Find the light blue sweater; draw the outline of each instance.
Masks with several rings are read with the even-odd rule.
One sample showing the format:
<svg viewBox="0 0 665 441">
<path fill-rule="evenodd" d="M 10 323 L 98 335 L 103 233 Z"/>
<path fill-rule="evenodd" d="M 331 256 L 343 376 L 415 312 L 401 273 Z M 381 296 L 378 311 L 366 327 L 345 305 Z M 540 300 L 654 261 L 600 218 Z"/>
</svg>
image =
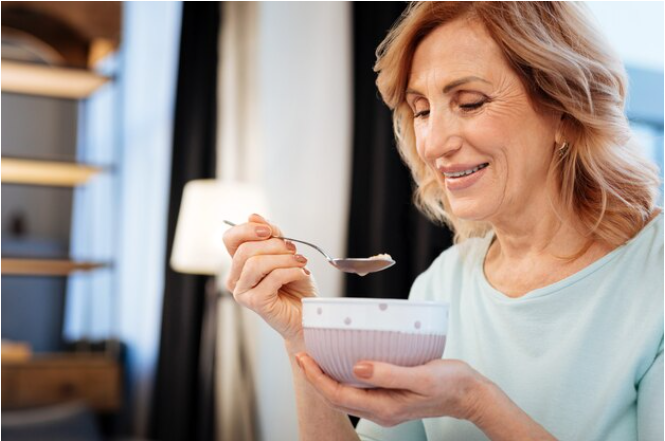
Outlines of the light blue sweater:
<svg viewBox="0 0 665 441">
<path fill-rule="evenodd" d="M 442 253 L 413 285 L 410 299 L 439 300 L 450 302 L 448 339 L 443 358 L 464 360 L 499 386 L 515 403 L 553 435 L 563 441 L 663 441 L 663 301 L 664 297 L 663 218 L 661 213 L 632 240 L 570 277 L 517 298 L 510 298 L 495 290 L 484 277 L 483 261 L 492 238 L 471 239 Z M 363 440 L 390 441 L 471 441 L 487 439 L 482 432 L 469 422 L 445 417 L 408 422 L 392 428 L 383 428 L 368 421 L 360 421 L 357 431 Z"/>
</svg>

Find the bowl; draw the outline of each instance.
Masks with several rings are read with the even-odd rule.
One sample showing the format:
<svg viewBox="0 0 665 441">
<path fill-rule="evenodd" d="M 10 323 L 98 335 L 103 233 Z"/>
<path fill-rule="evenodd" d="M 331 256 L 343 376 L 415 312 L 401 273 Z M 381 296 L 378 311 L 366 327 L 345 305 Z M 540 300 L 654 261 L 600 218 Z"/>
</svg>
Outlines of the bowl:
<svg viewBox="0 0 665 441">
<path fill-rule="evenodd" d="M 448 304 L 440 302 L 360 298 L 306 298 L 301 301 L 303 305 L 302 316 L 305 344 L 308 352 L 327 375 L 342 383 L 362 388 L 375 387 L 363 382 L 354 376 L 352 368 L 359 361 L 380 361 L 402 366 L 417 366 L 442 357 L 446 340 L 448 316 Z"/>
</svg>

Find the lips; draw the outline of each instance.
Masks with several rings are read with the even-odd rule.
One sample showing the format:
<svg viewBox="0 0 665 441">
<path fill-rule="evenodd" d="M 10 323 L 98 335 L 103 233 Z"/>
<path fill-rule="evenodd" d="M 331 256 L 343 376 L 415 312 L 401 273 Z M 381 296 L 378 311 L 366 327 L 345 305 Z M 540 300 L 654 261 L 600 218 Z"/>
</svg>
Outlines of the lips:
<svg viewBox="0 0 665 441">
<path fill-rule="evenodd" d="M 490 165 L 487 163 L 483 163 L 471 168 L 465 169 L 459 171 L 453 172 L 443 172 L 444 176 L 449 179 L 453 178 L 453 179 L 462 177 L 470 175 L 478 171 L 483 169 Z"/>
<path fill-rule="evenodd" d="M 446 167 L 439 167 L 439 171 L 448 179 L 454 179 L 463 177 L 468 176 L 481 170 L 489 166 L 489 163 L 481 163 L 477 164 L 458 164 Z"/>
<path fill-rule="evenodd" d="M 446 188 L 450 191 L 454 191 L 463 190 L 472 186 L 482 178 L 490 164 L 488 163 L 478 163 L 476 164 L 457 164 L 447 167 L 439 167 L 439 170 L 445 178 L 445 182 Z"/>
</svg>

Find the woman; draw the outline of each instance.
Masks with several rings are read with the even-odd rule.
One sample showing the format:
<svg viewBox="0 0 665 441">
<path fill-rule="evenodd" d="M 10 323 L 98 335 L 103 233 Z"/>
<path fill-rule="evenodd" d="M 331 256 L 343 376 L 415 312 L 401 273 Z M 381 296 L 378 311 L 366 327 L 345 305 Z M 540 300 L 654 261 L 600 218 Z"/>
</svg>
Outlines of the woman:
<svg viewBox="0 0 665 441">
<path fill-rule="evenodd" d="M 443 359 L 410 369 L 367 360 L 355 366 L 354 374 L 379 388 L 364 391 L 339 384 L 324 374 L 304 351 L 299 298 L 317 295 L 312 279 L 294 245 L 271 237 L 281 235 L 278 228 L 257 215 L 226 233 L 225 243 L 234 260 L 227 284 L 237 301 L 260 314 L 283 337 L 293 365 L 301 438 L 309 440 L 501 440 L 534 439 L 596 440 L 659 440 L 663 438 L 663 218 L 655 204 L 657 178 L 653 168 L 631 147 L 629 127 L 623 111 L 627 83 L 622 66 L 594 30 L 578 4 L 551 2 L 430 2 L 413 4 L 379 48 L 377 66 L 379 91 L 393 113 L 399 148 L 417 183 L 417 203 L 431 218 L 446 222 L 456 233 L 457 245 L 444 252 L 414 284 L 409 298 L 450 301 L 449 335 Z M 363 417 L 355 432 L 346 414 Z"/>
</svg>

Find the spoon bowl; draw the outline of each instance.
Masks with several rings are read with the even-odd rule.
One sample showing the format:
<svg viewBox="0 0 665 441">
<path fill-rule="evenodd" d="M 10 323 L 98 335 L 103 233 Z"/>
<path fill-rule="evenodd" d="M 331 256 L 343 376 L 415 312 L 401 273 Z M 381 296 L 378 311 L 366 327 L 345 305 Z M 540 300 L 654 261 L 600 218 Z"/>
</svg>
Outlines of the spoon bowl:
<svg viewBox="0 0 665 441">
<path fill-rule="evenodd" d="M 368 258 L 334 258 L 330 256 L 318 246 L 308 242 L 292 238 L 277 236 L 272 236 L 279 239 L 300 243 L 312 247 L 324 256 L 332 266 L 343 272 L 356 274 L 362 276 L 372 273 L 381 271 L 390 267 L 396 263 L 393 259 L 386 255 L 381 255 Z M 236 224 L 227 220 L 222 221 L 229 226 L 236 226 Z"/>
<path fill-rule="evenodd" d="M 370 273 L 378 272 L 386 269 L 392 266 L 396 263 L 394 260 L 386 258 L 337 258 L 328 261 L 335 267 L 341 271 L 349 273 L 353 273 L 362 276 L 364 276 Z"/>
</svg>

